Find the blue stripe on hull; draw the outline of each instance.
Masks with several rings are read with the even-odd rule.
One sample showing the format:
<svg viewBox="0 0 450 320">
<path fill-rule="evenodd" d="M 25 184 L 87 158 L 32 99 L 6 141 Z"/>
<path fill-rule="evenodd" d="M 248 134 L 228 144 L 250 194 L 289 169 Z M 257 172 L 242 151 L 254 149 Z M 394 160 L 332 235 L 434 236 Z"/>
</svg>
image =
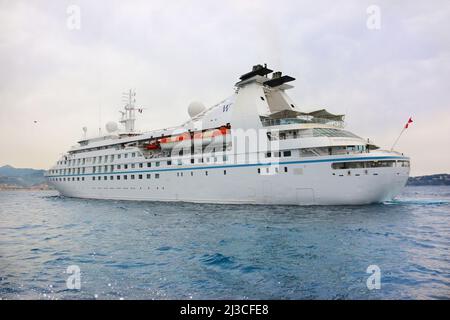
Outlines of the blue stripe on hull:
<svg viewBox="0 0 450 320">
<path fill-rule="evenodd" d="M 381 156 L 379 157 L 358 157 L 344 158 L 324 159 L 308 160 L 292 161 L 272 162 L 264 163 L 242 164 L 229 165 L 209 166 L 182 168 L 151 169 L 147 170 L 123 171 L 115 171 L 107 173 L 90 173 L 80 174 L 60 175 L 56 175 L 46 176 L 49 178 L 63 177 L 86 176 L 90 176 L 122 174 L 147 173 L 169 172 L 172 171 L 187 171 L 211 169 L 221 169 L 228 168 L 249 167 L 261 166 L 282 165 L 297 164 L 316 163 L 334 162 L 353 161 L 362 161 L 385 160 L 410 160 L 406 157 L 388 156 Z M 99 166 L 104 166 L 104 164 Z M 144 163 L 149 161 L 145 161 Z"/>
</svg>

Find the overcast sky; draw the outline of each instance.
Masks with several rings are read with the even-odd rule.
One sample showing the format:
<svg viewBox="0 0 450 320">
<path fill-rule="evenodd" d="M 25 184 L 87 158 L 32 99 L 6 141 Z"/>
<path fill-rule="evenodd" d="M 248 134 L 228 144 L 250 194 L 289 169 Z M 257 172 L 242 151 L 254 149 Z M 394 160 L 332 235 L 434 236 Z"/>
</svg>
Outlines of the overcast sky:
<svg viewBox="0 0 450 320">
<path fill-rule="evenodd" d="M 237 78 L 254 64 L 266 62 L 273 70 L 280 70 L 296 78 L 295 87 L 287 93 L 306 111 L 323 106 L 335 113 L 346 113 L 347 128 L 363 137 L 369 137 L 383 148 L 390 148 L 409 116 L 413 116 L 414 122 L 397 145 L 398 150 L 412 157 L 412 175 L 450 172 L 450 4 L 449 0 L 433 1 L 239 1 L 0 1 L 0 165 L 8 164 L 19 167 L 49 168 L 56 159 L 82 136 L 82 127 L 87 126 L 89 135 L 97 134 L 99 123 L 118 119 L 122 92 L 131 87 L 136 89 L 138 104 L 147 108 L 137 123 L 138 129 L 147 130 L 176 125 L 188 119 L 187 104 L 196 99 L 209 106 L 231 95 Z M 373 12 L 367 8 L 374 3 L 380 10 L 379 30 Z M 80 10 L 80 28 L 76 29 L 76 19 L 70 5 L 76 5 Z"/>
</svg>

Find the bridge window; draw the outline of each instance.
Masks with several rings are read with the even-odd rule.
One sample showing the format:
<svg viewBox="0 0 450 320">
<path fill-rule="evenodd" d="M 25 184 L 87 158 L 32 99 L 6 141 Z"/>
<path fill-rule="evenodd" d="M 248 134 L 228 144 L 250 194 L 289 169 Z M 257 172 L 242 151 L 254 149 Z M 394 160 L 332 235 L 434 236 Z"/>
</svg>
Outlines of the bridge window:
<svg viewBox="0 0 450 320">
<path fill-rule="evenodd" d="M 364 161 L 346 162 L 342 162 L 332 163 L 332 165 L 331 165 L 333 169 L 353 169 L 370 168 L 389 167 L 393 167 L 395 162 L 394 160 L 390 160 L 386 161 Z"/>
<path fill-rule="evenodd" d="M 398 166 L 401 167 L 410 167 L 410 161 L 407 161 L 401 160 L 399 161 L 398 162 Z"/>
</svg>

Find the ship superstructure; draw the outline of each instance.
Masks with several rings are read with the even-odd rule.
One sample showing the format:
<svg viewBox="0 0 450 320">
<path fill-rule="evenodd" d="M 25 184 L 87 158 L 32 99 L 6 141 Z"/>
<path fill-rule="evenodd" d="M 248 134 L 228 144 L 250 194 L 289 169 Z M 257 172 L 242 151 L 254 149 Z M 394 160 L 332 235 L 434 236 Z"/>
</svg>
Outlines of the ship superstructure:
<svg viewBox="0 0 450 320">
<path fill-rule="evenodd" d="M 124 126 L 121 132 L 115 123 L 107 123 L 107 134 L 94 138 L 81 140 L 58 160 L 56 164 L 47 173 L 48 180 L 61 194 L 71 197 L 102 199 L 158 201 L 180 201 L 220 203 L 323 205 L 367 204 L 391 200 L 402 190 L 409 176 L 409 158 L 395 151 L 382 150 L 371 141 L 362 138 L 344 129 L 344 115 L 334 115 L 323 109 L 305 113 L 286 93 L 294 78 L 269 69 L 264 65 L 255 65 L 250 72 L 243 74 L 235 85 L 235 94 L 208 109 L 200 103 L 192 103 L 188 109 L 190 119 L 180 126 L 141 133 L 135 131 L 134 125 L 136 114 L 135 93 L 131 90 L 120 121 Z"/>
</svg>

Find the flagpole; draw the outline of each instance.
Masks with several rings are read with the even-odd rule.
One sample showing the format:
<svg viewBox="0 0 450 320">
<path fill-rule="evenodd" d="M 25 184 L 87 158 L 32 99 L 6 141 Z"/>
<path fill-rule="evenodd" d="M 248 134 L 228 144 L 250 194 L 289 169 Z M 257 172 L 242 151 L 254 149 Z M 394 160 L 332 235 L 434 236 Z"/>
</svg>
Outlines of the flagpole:
<svg viewBox="0 0 450 320">
<path fill-rule="evenodd" d="M 397 143 L 402 135 L 406 129 L 406 127 L 403 127 L 403 128 L 399 135 L 392 146 L 390 150 L 391 151 L 393 151 L 394 148 Z"/>
</svg>

